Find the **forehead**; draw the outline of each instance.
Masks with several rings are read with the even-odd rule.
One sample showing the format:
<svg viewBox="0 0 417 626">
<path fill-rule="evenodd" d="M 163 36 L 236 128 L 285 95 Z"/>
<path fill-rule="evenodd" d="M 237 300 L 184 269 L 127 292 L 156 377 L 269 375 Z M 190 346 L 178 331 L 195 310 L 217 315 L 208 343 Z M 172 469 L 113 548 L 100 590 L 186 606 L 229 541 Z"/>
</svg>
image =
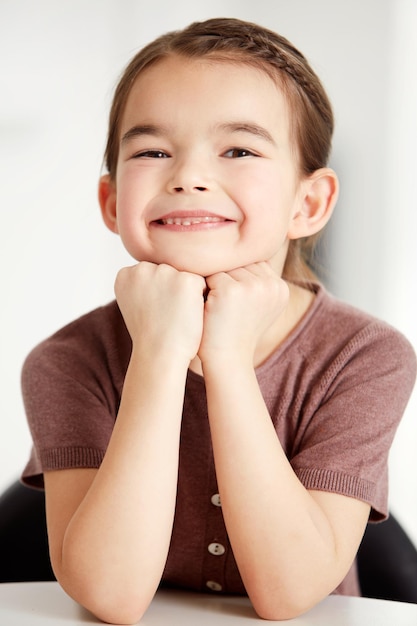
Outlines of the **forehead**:
<svg viewBox="0 0 417 626">
<path fill-rule="evenodd" d="M 267 71 L 240 60 L 223 60 L 208 57 L 194 58 L 173 55 L 162 59 L 143 70 L 136 78 L 127 98 L 121 121 L 121 131 L 134 122 L 138 116 L 169 116 L 174 120 L 176 115 L 180 118 L 183 111 L 190 109 L 194 116 L 207 117 L 243 115 L 256 118 L 262 117 L 270 122 L 288 122 L 289 112 L 285 95 L 278 77 L 274 79 Z"/>
</svg>

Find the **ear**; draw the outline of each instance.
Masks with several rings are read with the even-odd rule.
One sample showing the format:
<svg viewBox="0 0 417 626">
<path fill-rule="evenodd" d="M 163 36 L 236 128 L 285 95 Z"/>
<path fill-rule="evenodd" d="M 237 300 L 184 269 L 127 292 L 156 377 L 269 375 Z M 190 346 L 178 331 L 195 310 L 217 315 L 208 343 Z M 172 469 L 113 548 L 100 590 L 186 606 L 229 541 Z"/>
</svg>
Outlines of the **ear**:
<svg viewBox="0 0 417 626">
<path fill-rule="evenodd" d="M 116 199 L 117 197 L 115 184 L 109 175 L 104 175 L 99 179 L 98 197 L 102 215 L 104 222 L 109 229 L 114 233 L 118 233 L 117 216 L 117 206 Z"/>
<path fill-rule="evenodd" d="M 323 229 L 329 220 L 331 216 L 338 197 L 339 185 L 337 176 L 333 170 L 329 168 L 321 168 L 302 181 L 300 185 L 300 202 L 298 210 L 292 217 L 288 234 L 288 239 L 296 239 L 313 235 Z"/>
</svg>

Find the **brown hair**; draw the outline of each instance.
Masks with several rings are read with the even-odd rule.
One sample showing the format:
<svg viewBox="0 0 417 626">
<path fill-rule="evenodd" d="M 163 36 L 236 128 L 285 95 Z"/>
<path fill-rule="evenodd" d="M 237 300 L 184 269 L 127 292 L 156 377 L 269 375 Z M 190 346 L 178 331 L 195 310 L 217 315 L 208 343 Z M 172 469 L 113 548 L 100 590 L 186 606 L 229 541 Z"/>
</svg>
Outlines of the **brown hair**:
<svg viewBox="0 0 417 626">
<path fill-rule="evenodd" d="M 252 23 L 230 18 L 217 18 L 194 23 L 182 30 L 164 34 L 146 46 L 133 57 L 122 75 L 115 92 L 109 118 L 108 138 L 105 153 L 105 163 L 110 176 L 114 179 L 116 174 L 119 146 L 120 124 L 132 86 L 141 72 L 162 59 L 174 54 L 190 58 L 199 58 L 208 56 L 212 59 L 244 63 L 264 71 L 283 88 L 290 109 L 292 130 L 301 175 L 307 175 L 327 165 L 330 152 L 334 121 L 331 105 L 322 84 L 304 56 L 285 38 L 272 31 Z M 290 241 L 283 276 L 288 279 L 314 279 L 309 264 L 316 236 Z"/>
</svg>

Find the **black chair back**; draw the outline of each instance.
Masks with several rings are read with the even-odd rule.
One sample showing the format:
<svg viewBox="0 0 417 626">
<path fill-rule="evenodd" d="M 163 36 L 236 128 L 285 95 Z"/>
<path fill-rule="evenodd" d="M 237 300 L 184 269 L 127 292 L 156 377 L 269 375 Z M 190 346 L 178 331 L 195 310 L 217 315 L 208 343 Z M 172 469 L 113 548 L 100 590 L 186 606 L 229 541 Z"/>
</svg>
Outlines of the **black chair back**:
<svg viewBox="0 0 417 626">
<path fill-rule="evenodd" d="M 50 561 L 46 525 L 44 492 L 26 487 L 17 480 L 0 497 L 0 582 L 50 581 L 55 580 Z"/>
<path fill-rule="evenodd" d="M 367 597 L 406 602 L 417 603 L 417 551 L 410 539 L 395 517 L 391 514 L 389 518 L 384 522 L 376 524 L 368 524 L 366 531 L 357 556 L 358 571 L 362 595 Z"/>
</svg>

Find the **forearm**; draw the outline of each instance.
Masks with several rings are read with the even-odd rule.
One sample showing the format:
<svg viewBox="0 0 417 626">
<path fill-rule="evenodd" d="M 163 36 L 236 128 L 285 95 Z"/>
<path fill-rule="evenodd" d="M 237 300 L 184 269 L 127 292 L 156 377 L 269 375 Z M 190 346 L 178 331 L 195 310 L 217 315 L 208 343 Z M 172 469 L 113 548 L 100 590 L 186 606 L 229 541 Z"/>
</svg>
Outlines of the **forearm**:
<svg viewBox="0 0 417 626">
<path fill-rule="evenodd" d="M 149 603 L 160 581 L 168 551 L 175 507 L 178 468 L 179 438 L 187 364 L 181 365 L 166 355 L 162 358 L 154 357 L 147 362 L 134 352 L 126 376 L 118 418 L 103 462 L 88 492 L 69 523 L 63 539 L 59 570 L 62 584 L 81 604 L 108 620 L 111 615 L 105 607 L 129 607 L 125 614 L 140 615 Z"/>
<path fill-rule="evenodd" d="M 313 604 L 332 591 L 343 575 L 340 570 L 338 552 L 330 523 L 319 505 L 298 480 L 287 459 L 277 437 L 258 385 L 253 367 L 237 358 L 229 361 L 224 356 L 215 363 L 203 365 L 206 384 L 209 416 L 215 461 L 224 518 L 236 560 L 247 590 L 258 612 L 265 617 L 290 617 Z"/>
</svg>

